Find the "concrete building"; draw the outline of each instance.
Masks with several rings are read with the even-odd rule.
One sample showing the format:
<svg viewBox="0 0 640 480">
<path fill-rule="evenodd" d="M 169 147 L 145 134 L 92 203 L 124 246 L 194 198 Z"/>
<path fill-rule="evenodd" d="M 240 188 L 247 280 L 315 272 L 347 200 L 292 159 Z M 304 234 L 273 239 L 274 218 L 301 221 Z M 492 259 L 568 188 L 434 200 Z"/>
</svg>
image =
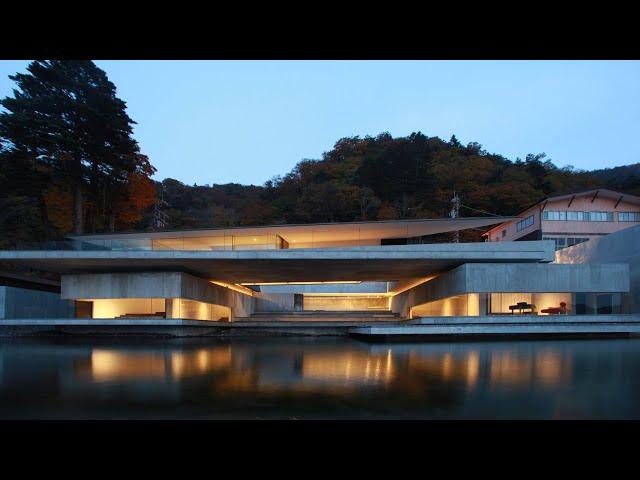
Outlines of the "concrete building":
<svg viewBox="0 0 640 480">
<path fill-rule="evenodd" d="M 71 300 L 62 300 L 60 294 L 60 283 L 52 281 L 8 272 L 0 272 L 0 319 L 11 318 L 23 318 L 27 319 L 40 318 L 67 318 L 75 316 L 75 302 Z"/>
<path fill-rule="evenodd" d="M 604 189 L 598 189 L 546 198 L 518 214 L 516 218 L 502 223 L 490 229 L 484 235 L 489 242 L 534 240 L 553 240 L 556 246 L 556 250 L 581 243 L 640 224 L 640 197 Z"/>
<path fill-rule="evenodd" d="M 62 250 L 0 251 L 0 262 L 60 273 L 62 299 L 75 302 L 76 314 L 87 325 L 101 321 L 152 321 L 174 325 L 183 320 L 220 324 L 282 320 L 341 322 L 401 321 L 425 317 L 476 317 L 513 319 L 519 316 L 535 316 L 552 322 L 575 316 L 620 316 L 630 312 L 633 303 L 623 301 L 630 290 L 629 263 L 555 264 L 553 241 L 422 244 L 424 236 L 492 225 L 496 223 L 513 224 L 517 219 L 510 217 L 459 218 L 250 227 L 182 231 L 72 236 Z M 630 211 L 634 202 L 616 201 Z M 598 200 L 595 195 L 586 197 L 589 202 Z M 571 203 L 584 200 L 576 196 Z M 609 198 L 607 192 L 597 194 Z"/>
<path fill-rule="evenodd" d="M 592 264 L 596 265 L 610 263 L 620 263 L 629 265 L 630 285 L 629 292 L 622 294 L 621 303 L 624 311 L 635 312 L 640 312 L 640 224 L 608 235 L 599 237 L 587 242 L 557 251 L 555 257 L 555 263 L 566 264 Z"/>
</svg>

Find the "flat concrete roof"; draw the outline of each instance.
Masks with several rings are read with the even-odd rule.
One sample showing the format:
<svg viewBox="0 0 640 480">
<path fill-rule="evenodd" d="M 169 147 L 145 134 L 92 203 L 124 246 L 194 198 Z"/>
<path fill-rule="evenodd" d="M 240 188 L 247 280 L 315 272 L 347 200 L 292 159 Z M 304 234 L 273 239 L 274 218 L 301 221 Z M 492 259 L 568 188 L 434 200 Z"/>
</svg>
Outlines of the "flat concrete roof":
<svg viewBox="0 0 640 480">
<path fill-rule="evenodd" d="M 510 220 L 516 217 L 499 217 L 470 217 L 430 219 L 416 219 L 377 221 L 345 222 L 306 224 L 290 224 L 261 226 L 182 230 L 83 235 L 69 235 L 68 238 L 86 241 L 125 240 L 216 237 L 227 236 L 242 236 L 278 234 L 291 244 L 298 243 L 327 242 L 369 240 L 388 238 L 404 238 L 422 236 L 488 226 Z"/>
<path fill-rule="evenodd" d="M 153 271 L 182 271 L 203 278 L 237 283 L 251 282 L 332 281 L 358 280 L 363 281 L 389 281 L 437 274 L 469 262 L 551 262 L 554 258 L 554 241 L 529 241 L 525 242 L 494 242 L 406 245 L 313 249 L 304 249 L 224 251 L 180 251 L 166 250 L 144 251 L 0 251 L 0 261 L 60 273 L 87 273 Z"/>
</svg>

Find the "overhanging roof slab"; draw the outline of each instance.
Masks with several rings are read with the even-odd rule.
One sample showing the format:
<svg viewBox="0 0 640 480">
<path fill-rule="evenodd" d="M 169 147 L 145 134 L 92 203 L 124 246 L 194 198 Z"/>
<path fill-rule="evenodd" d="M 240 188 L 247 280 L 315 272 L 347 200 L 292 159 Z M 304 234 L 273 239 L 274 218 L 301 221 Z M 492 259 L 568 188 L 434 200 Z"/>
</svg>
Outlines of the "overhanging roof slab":
<svg viewBox="0 0 640 480">
<path fill-rule="evenodd" d="M 554 258 L 554 241 L 531 241 L 527 242 L 501 242 L 380 246 L 331 249 L 318 249 L 235 251 L 0 251 L 0 261 L 60 273 L 81 273 L 159 271 L 182 271 L 204 278 L 236 283 L 255 282 L 336 281 L 388 281 L 411 277 L 420 277 L 441 273 L 466 263 L 483 262 L 501 263 L 508 262 L 551 262 Z"/>
</svg>

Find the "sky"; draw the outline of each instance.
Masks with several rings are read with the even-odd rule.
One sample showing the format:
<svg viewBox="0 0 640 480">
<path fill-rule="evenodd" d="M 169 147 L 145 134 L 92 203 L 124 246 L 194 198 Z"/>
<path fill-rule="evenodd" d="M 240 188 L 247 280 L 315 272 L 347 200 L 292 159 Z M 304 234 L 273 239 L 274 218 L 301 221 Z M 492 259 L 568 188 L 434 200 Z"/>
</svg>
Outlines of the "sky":
<svg viewBox="0 0 640 480">
<path fill-rule="evenodd" d="M 286 175 L 301 159 L 318 159 L 342 137 L 374 135 L 387 131 L 394 136 L 406 136 L 416 131 L 448 140 L 454 133 L 461 143 L 479 142 L 485 150 L 513 159 L 544 151 L 559 167 L 570 165 L 582 169 L 606 168 L 640 162 L 640 62 L 636 61 L 96 61 L 117 87 L 118 96 L 127 102 L 129 116 L 137 122 L 133 134 L 158 171 L 154 177 L 159 180 L 170 177 L 188 184 L 238 183 L 260 185 L 275 175 Z M 14 84 L 7 75 L 25 71 L 28 61 L 0 60 L 0 97 L 11 95 Z"/>
</svg>

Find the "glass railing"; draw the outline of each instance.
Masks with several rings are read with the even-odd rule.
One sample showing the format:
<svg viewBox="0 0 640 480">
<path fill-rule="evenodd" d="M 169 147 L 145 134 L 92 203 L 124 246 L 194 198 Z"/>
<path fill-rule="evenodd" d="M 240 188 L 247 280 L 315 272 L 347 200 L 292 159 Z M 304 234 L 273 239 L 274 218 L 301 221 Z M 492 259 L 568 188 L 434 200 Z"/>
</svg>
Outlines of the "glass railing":
<svg viewBox="0 0 640 480">
<path fill-rule="evenodd" d="M 56 241 L 30 242 L 19 242 L 9 250 L 32 251 L 41 251 L 45 250 L 52 251 L 97 251 L 112 250 L 104 246 L 82 241 L 72 240 L 58 240 Z"/>
<path fill-rule="evenodd" d="M 287 249 L 289 244 L 277 234 L 268 235 L 223 236 L 195 237 L 149 238 L 125 239 L 96 239 L 86 240 L 68 239 L 55 241 L 35 242 L 20 242 L 11 250 L 38 251 L 46 250 L 65 251 L 204 251 L 268 250 Z"/>
</svg>

